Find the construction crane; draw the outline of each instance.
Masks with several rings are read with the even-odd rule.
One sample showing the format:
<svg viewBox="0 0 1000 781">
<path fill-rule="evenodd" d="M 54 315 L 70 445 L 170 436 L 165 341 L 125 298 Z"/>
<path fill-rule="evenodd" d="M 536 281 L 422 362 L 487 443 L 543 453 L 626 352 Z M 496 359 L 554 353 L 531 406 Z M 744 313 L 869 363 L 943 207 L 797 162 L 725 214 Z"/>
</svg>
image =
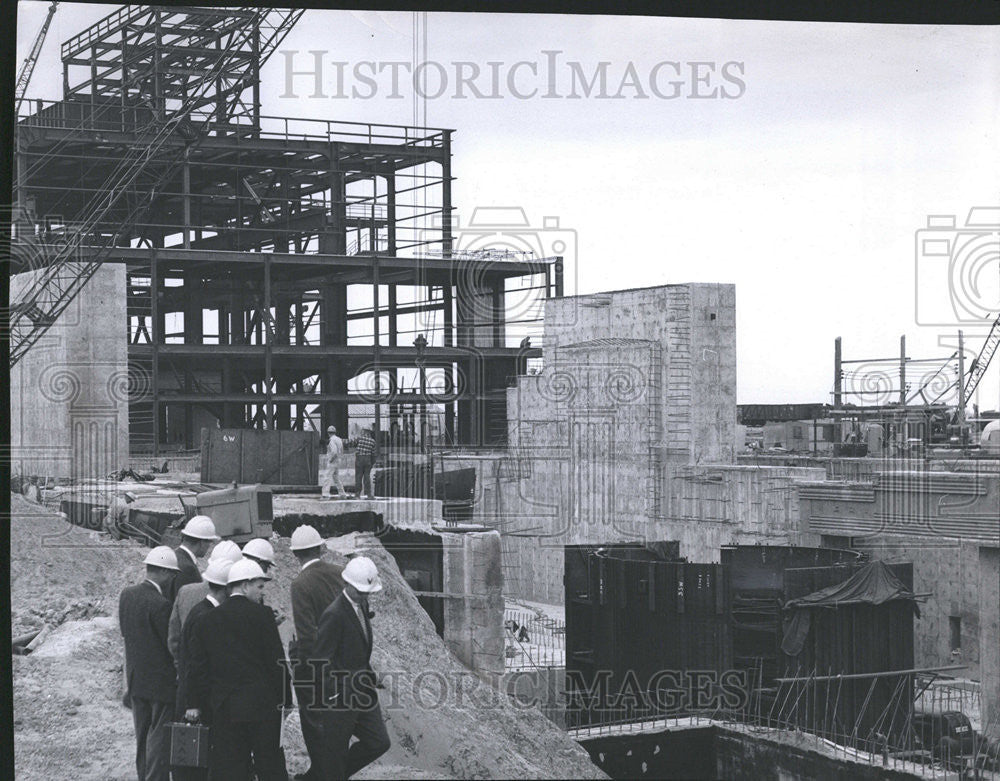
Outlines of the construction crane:
<svg viewBox="0 0 1000 781">
<path fill-rule="evenodd" d="M 22 65 L 16 84 L 15 97 L 15 117 L 20 110 L 28 85 L 30 81 L 42 47 L 53 17 L 57 9 L 59 2 L 52 2 L 48 10 L 47 16 L 36 37 L 29 54 Z"/>
<path fill-rule="evenodd" d="M 972 362 L 966 383 L 963 398 L 967 400 L 971 398 L 981 380 L 989 366 L 1000 343 L 1000 315 L 998 315 L 994 322 L 977 358 Z"/>
<path fill-rule="evenodd" d="M 90 200 L 87 207 L 73 219 L 73 229 L 63 242 L 51 248 L 44 266 L 10 305 L 10 363 L 13 367 L 46 332 L 100 267 L 110 251 L 122 241 L 130 238 L 132 231 L 181 164 L 185 156 L 209 133 L 211 122 L 192 122 L 192 114 L 216 85 L 238 73 L 239 50 L 260 32 L 259 62 L 263 62 L 277 47 L 303 13 L 303 9 L 263 9 L 255 9 L 253 24 L 233 26 L 232 36 L 224 49 L 213 52 L 210 66 L 187 86 L 185 99 L 178 108 L 171 110 L 155 108 L 155 95 L 143 96 L 151 109 L 152 120 L 144 127 L 138 128 L 136 141 L 120 159 L 111 174 Z M 113 234 L 100 234 L 98 230 L 109 213 L 123 204 L 128 208 L 124 218 L 116 222 Z M 239 101 L 240 89 L 234 89 L 233 102 Z M 180 138 L 183 144 L 167 143 Z"/>
</svg>

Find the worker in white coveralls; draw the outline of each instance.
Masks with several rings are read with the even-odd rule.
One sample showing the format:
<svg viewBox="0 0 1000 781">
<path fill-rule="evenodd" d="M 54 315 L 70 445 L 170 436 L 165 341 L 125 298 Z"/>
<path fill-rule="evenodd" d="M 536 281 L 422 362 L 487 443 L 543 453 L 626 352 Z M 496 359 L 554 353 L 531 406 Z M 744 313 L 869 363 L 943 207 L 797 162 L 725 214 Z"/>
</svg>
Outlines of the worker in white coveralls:
<svg viewBox="0 0 1000 781">
<path fill-rule="evenodd" d="M 327 447 L 327 466 L 326 471 L 321 477 L 321 486 L 322 496 L 329 496 L 333 485 L 337 487 L 339 498 L 347 498 L 339 473 L 339 464 L 340 458 L 344 451 L 344 444 L 342 439 L 337 435 L 335 426 L 331 425 L 327 430 L 329 439 Z"/>
</svg>

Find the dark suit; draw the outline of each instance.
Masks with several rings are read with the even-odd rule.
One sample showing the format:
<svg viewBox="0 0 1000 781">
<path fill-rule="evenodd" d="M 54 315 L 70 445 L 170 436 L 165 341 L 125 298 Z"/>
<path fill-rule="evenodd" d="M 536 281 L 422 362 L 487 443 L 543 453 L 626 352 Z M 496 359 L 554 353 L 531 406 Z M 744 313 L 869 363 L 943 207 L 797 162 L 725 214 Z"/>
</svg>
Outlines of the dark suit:
<svg viewBox="0 0 1000 781">
<path fill-rule="evenodd" d="M 176 679 L 173 661 L 167 646 L 167 635 L 171 604 L 152 582 L 146 581 L 140 584 L 126 588 L 120 596 L 119 607 L 120 630 L 124 639 L 127 696 L 130 701 L 137 741 L 136 766 L 139 781 L 167 781 L 169 774 L 169 736 L 166 725 L 169 721 L 176 694 Z"/>
<path fill-rule="evenodd" d="M 342 567 L 321 559 L 303 568 L 291 583 L 291 599 L 296 638 L 294 646 L 290 646 L 292 661 L 296 670 L 296 688 L 303 737 L 312 768 L 319 768 L 322 737 L 322 725 L 319 712 L 315 706 L 319 704 L 320 669 L 307 664 L 312 659 L 317 627 L 321 615 L 343 591 Z"/>
<path fill-rule="evenodd" d="M 178 592 L 184 585 L 202 582 L 202 575 L 196 563 L 186 549 L 182 550 L 179 545 L 174 551 L 176 556 L 179 569 L 178 573 L 174 581 L 170 595 L 171 602 L 175 599 Z"/>
<path fill-rule="evenodd" d="M 185 713 L 188 707 L 189 671 L 190 652 L 192 639 L 198 620 L 217 606 L 206 598 L 196 603 L 188 612 L 183 624 L 176 658 L 178 674 L 178 688 L 175 713 L 176 721 L 183 721 Z M 208 777 L 208 769 L 198 768 L 179 768 L 173 770 L 173 781 L 205 781 Z M 201 721 L 207 724 L 211 722 L 211 711 L 206 711 L 201 714 Z M 174 602 L 174 613 L 178 603 Z"/>
<path fill-rule="evenodd" d="M 374 673 L 370 665 L 372 646 L 371 626 L 366 614 L 362 623 L 346 595 L 342 593 L 322 614 L 317 631 L 314 655 L 328 662 L 324 679 L 322 720 L 323 730 L 322 763 L 319 777 L 325 781 L 348 778 L 389 750 L 390 742 L 379 708 Z M 352 734 L 359 740 L 348 748 Z"/>
<path fill-rule="evenodd" d="M 284 652 L 272 611 L 240 595 L 233 595 L 218 607 L 204 614 L 192 627 L 187 665 L 187 706 L 211 713 L 213 734 L 210 765 L 212 781 L 245 781 L 249 778 L 251 754 L 260 781 L 287 781 L 287 773 L 279 742 L 282 706 L 291 707 L 291 689 Z"/>
</svg>

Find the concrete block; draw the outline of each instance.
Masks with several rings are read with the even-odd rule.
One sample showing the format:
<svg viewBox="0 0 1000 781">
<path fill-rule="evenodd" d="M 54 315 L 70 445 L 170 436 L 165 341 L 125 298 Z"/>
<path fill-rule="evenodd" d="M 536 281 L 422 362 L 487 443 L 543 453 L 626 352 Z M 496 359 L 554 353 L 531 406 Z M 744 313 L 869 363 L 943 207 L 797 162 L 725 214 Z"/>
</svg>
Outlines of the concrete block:
<svg viewBox="0 0 1000 781">
<path fill-rule="evenodd" d="M 12 368 L 10 381 L 12 468 L 15 473 L 78 480 L 100 477 L 128 465 L 128 396 L 149 387 L 149 379 L 139 367 L 129 367 L 127 351 L 127 321 L 124 265 L 108 264 L 100 267 L 41 340 Z M 22 289 L 31 284 L 37 272 L 28 272 L 11 277 L 11 300 L 15 300 Z"/>
</svg>

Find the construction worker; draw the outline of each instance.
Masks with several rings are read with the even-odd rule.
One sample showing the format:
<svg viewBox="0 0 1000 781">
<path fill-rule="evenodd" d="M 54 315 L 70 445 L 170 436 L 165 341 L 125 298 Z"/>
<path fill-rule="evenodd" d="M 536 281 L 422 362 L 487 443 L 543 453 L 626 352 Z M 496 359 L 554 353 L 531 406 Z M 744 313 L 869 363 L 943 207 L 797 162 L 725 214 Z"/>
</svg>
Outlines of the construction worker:
<svg viewBox="0 0 1000 781">
<path fill-rule="evenodd" d="M 181 532 L 182 542 L 175 550 L 179 571 L 170 598 L 175 600 L 178 590 L 188 583 L 201 583 L 201 574 L 198 564 L 198 560 L 206 555 L 214 542 L 220 539 L 216 534 L 215 526 L 211 518 L 205 515 L 196 515 L 187 521 Z"/>
<path fill-rule="evenodd" d="M 324 610 L 340 596 L 344 586 L 342 575 L 343 567 L 323 559 L 324 541 L 316 529 L 308 524 L 296 527 L 291 536 L 290 547 L 300 565 L 300 570 L 291 584 L 291 602 L 296 636 L 288 648 L 295 673 L 295 685 L 303 737 L 310 761 L 310 769 L 295 776 L 297 780 L 314 781 L 319 778 L 318 769 L 321 763 L 322 725 L 318 708 L 320 701 L 319 695 L 322 670 L 309 664 L 309 660 L 314 658 L 314 647 L 317 625 Z"/>
<path fill-rule="evenodd" d="M 187 665 L 187 720 L 196 721 L 210 711 L 212 722 L 212 743 L 210 755 L 210 776 L 213 781 L 247 781 L 250 777 L 251 760 L 259 781 L 287 781 L 287 772 L 280 743 L 282 708 L 291 708 L 292 694 L 284 650 L 272 612 L 261 603 L 266 582 L 270 579 L 256 562 L 243 558 L 230 568 L 227 578 L 229 596 L 220 606 L 203 614 L 192 627 Z"/>
<path fill-rule="evenodd" d="M 203 580 L 197 583 L 187 584 L 177 590 L 171 613 L 168 634 L 168 646 L 176 664 L 179 664 L 179 658 L 182 628 L 186 621 L 191 609 L 197 604 L 205 599 L 209 592 L 209 584 Z M 230 540 L 222 540 L 213 549 L 208 562 L 209 567 L 216 560 L 234 563 L 242 558 L 242 553 L 238 545 Z"/>
<path fill-rule="evenodd" d="M 160 546 L 151 550 L 144 559 L 146 576 L 143 582 L 125 589 L 119 599 L 119 621 L 125 649 L 126 696 L 131 706 L 136 738 L 136 768 L 139 781 L 169 781 L 169 734 L 167 728 L 174 706 L 176 694 L 176 680 L 174 664 L 167 645 L 167 635 L 171 604 L 168 594 L 178 571 L 177 556 L 169 546 Z"/>
<path fill-rule="evenodd" d="M 324 498 L 330 496 L 331 486 L 336 486 L 339 498 L 348 498 L 339 474 L 340 458 L 344 452 L 344 442 L 337 434 L 335 426 L 331 425 L 326 429 L 329 439 L 327 447 L 327 469 L 322 477 L 321 494 Z"/>
<path fill-rule="evenodd" d="M 176 656 L 178 673 L 177 718 L 182 719 L 187 709 L 189 682 L 188 671 L 192 636 L 199 618 L 224 602 L 227 597 L 228 573 L 235 562 L 221 557 L 211 559 L 203 575 L 204 583 L 207 588 L 207 594 L 189 610 L 184 624 L 178 652 Z M 174 781 L 206 781 L 208 777 L 208 768 L 175 768 L 172 772 Z M 211 714 L 209 709 L 201 714 L 201 722 L 211 723 Z M 184 589 L 196 588 L 197 584 L 191 584 Z"/>
<path fill-rule="evenodd" d="M 261 567 L 266 575 L 272 566 L 274 566 L 274 552 L 273 547 L 266 539 L 260 538 L 256 538 L 249 541 L 244 545 L 242 553 L 244 557 L 257 562 Z"/>
<path fill-rule="evenodd" d="M 371 472 L 377 457 L 377 444 L 372 435 L 373 427 L 365 427 L 356 442 L 355 465 L 355 497 L 360 499 L 363 489 L 368 499 L 374 499 L 374 494 L 372 487 Z"/>
<path fill-rule="evenodd" d="M 389 750 L 391 744 L 380 711 L 374 673 L 370 665 L 373 640 L 370 619 L 375 615 L 369 610 L 368 597 L 382 588 L 375 565 L 368 557 L 360 556 L 352 559 L 343 570 L 344 592 L 321 614 L 313 654 L 326 664 L 323 681 L 321 718 L 322 726 L 321 762 L 319 780 L 347 779 Z M 348 748 L 352 735 L 358 739 Z"/>
</svg>

